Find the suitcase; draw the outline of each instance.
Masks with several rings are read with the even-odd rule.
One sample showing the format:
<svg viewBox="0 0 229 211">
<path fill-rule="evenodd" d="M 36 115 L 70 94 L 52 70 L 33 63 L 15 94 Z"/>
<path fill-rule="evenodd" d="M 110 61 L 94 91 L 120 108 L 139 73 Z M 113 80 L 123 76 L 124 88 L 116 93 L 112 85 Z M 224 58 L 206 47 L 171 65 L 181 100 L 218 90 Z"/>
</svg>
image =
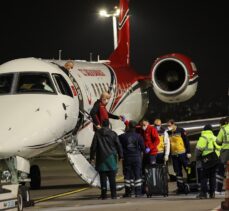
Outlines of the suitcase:
<svg viewBox="0 0 229 211">
<path fill-rule="evenodd" d="M 149 167 L 149 166 L 145 168 L 145 184 L 144 186 L 147 197 L 151 197 L 153 195 L 163 195 L 164 197 L 168 196 L 168 169 L 166 165 L 159 164 L 155 164 L 155 165 Z"/>
<path fill-rule="evenodd" d="M 196 165 L 196 161 L 193 161 L 187 165 L 187 183 L 197 183 L 198 177 L 197 179 Z"/>
<path fill-rule="evenodd" d="M 189 191 L 192 192 L 198 192 L 200 188 L 200 168 L 197 168 L 196 161 L 192 161 L 192 162 L 188 164 L 187 169 L 187 184 L 189 187 Z"/>
</svg>

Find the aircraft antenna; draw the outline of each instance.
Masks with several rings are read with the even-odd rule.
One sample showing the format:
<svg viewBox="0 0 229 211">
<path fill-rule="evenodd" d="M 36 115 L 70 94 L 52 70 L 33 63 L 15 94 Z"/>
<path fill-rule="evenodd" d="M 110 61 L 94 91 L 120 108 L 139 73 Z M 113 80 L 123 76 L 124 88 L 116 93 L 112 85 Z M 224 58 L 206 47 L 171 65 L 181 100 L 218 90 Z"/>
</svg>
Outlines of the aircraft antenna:
<svg viewBox="0 0 229 211">
<path fill-rule="evenodd" d="M 61 48 L 59 51 L 59 60 L 61 60 L 62 52 Z"/>
</svg>

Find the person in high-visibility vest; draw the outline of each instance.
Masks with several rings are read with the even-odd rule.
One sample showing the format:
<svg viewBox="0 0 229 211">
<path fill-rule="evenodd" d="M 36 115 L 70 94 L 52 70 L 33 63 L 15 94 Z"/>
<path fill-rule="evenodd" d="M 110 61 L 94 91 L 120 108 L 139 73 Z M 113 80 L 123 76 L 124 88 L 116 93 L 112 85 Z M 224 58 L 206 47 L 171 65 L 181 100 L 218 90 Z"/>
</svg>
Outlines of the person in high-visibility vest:
<svg viewBox="0 0 229 211">
<path fill-rule="evenodd" d="M 212 131 L 212 126 L 210 125 L 205 125 L 200 137 L 197 143 L 195 152 L 196 154 L 196 159 L 199 160 L 203 161 L 201 156 L 205 156 L 215 151 L 217 155 L 216 148 L 217 150 L 216 139 L 216 138 Z M 204 169 L 203 162 L 202 163 L 202 171 L 201 186 L 201 190 L 199 194 L 198 193 L 197 198 L 201 199 L 205 199 L 207 198 L 208 186 L 207 184 L 209 179 L 209 192 L 210 198 L 215 198 L 215 194 L 216 176 L 216 171 L 217 165 L 218 164 L 213 161 L 212 162 L 212 166 L 205 168 Z"/>
<path fill-rule="evenodd" d="M 167 162 L 169 158 L 170 148 L 170 142 L 169 138 L 168 133 L 161 125 L 161 121 L 160 119 L 156 119 L 154 122 L 154 127 L 155 127 L 157 131 L 159 136 L 160 142 L 157 147 L 158 152 L 156 158 L 156 163 L 159 164 L 163 164 Z"/>
<path fill-rule="evenodd" d="M 222 145 L 222 147 L 220 157 L 222 164 L 223 162 L 225 166 L 226 164 L 229 159 L 229 117 L 226 117 L 225 119 L 225 123 L 221 128 L 218 134 L 217 139 L 217 144 Z"/>
<path fill-rule="evenodd" d="M 170 119 L 167 123 L 168 127 L 168 133 L 170 141 L 170 149 L 174 172 L 176 173 L 177 185 L 177 194 L 182 193 L 186 193 L 186 195 L 189 191 L 189 186 L 185 183 L 183 177 L 182 168 L 183 166 L 186 171 L 187 169 L 188 161 L 191 157 L 190 148 L 190 144 L 186 134 L 186 132 L 183 128 L 177 127 L 174 120 Z"/>
<path fill-rule="evenodd" d="M 220 120 L 220 123 L 221 127 L 216 140 L 217 144 L 221 145 L 220 160 L 220 162 L 218 166 L 216 178 L 217 185 L 216 186 L 216 192 L 214 192 L 218 195 L 222 195 L 225 193 L 221 190 L 223 190 L 223 185 L 225 174 L 225 170 L 226 164 L 229 159 L 229 117 L 225 117 Z"/>
</svg>

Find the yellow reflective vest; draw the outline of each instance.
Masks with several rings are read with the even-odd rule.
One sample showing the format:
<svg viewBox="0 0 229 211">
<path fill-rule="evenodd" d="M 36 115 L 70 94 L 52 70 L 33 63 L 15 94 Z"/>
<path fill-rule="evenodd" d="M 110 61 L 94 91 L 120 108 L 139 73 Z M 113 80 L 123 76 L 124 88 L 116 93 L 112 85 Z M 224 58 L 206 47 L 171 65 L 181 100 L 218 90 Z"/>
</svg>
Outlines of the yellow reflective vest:
<svg viewBox="0 0 229 211">
<path fill-rule="evenodd" d="M 197 143 L 197 144 L 196 148 L 201 151 L 202 151 L 202 155 L 204 156 L 214 151 L 214 149 L 216 153 L 219 157 L 220 153 L 220 149 L 221 147 L 217 145 L 216 140 L 216 138 L 211 130 L 206 130 L 201 132 L 201 135 Z"/>
<path fill-rule="evenodd" d="M 176 155 L 186 153 L 190 153 L 190 145 L 188 140 L 186 136 L 186 133 L 183 128 L 179 128 L 177 127 L 175 131 L 168 131 L 168 133 L 170 141 L 170 150 L 172 155 Z"/>
<path fill-rule="evenodd" d="M 164 153 L 165 148 L 164 139 L 164 135 L 159 133 L 158 133 L 160 141 L 157 147 L 158 151 L 158 153 Z"/>
<path fill-rule="evenodd" d="M 181 134 L 175 134 L 171 136 L 170 136 L 171 152 L 172 155 L 181 154 L 185 153 L 186 149 L 185 151 L 185 146 L 183 140 L 181 136 Z"/>
<path fill-rule="evenodd" d="M 227 125 L 222 126 L 218 134 L 217 139 L 217 143 L 221 145 L 222 145 L 222 149 L 229 149 L 229 124 L 225 124 Z"/>
</svg>

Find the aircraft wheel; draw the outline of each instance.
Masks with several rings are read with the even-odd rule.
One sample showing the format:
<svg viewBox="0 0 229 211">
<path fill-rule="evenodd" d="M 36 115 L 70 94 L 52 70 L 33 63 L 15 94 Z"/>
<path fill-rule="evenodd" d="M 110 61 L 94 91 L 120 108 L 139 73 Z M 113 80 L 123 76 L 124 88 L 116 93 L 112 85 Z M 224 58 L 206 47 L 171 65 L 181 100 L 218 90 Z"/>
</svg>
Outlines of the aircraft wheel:
<svg viewBox="0 0 229 211">
<path fill-rule="evenodd" d="M 41 175 L 39 166 L 35 165 L 33 165 L 32 167 L 31 165 L 30 174 L 31 181 L 30 183 L 30 187 L 33 189 L 39 189 L 41 185 Z"/>
<path fill-rule="evenodd" d="M 23 211 L 23 198 L 20 190 L 19 189 L 17 200 L 18 200 L 17 209 L 19 211 Z"/>
<path fill-rule="evenodd" d="M 24 185 L 21 185 L 20 188 L 21 194 L 23 199 L 24 207 L 26 207 L 30 205 L 30 192 L 28 187 Z"/>
</svg>

